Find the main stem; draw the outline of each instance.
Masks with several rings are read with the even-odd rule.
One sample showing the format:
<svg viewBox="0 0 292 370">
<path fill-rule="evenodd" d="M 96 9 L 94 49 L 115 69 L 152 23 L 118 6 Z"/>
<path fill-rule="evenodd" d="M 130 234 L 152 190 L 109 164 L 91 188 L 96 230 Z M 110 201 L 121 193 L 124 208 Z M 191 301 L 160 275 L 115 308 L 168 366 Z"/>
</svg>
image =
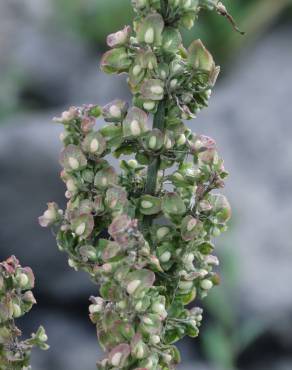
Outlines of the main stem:
<svg viewBox="0 0 292 370">
<path fill-rule="evenodd" d="M 145 194 L 155 195 L 157 182 L 157 178 L 161 160 L 159 156 L 154 156 L 152 161 L 148 167 L 145 188 Z M 165 99 L 159 102 L 156 114 L 154 115 L 153 124 L 153 129 L 158 129 L 163 132 L 165 127 Z M 143 224 L 143 229 L 146 233 L 148 228 L 152 223 L 152 216 L 144 216 L 142 226 Z"/>
</svg>

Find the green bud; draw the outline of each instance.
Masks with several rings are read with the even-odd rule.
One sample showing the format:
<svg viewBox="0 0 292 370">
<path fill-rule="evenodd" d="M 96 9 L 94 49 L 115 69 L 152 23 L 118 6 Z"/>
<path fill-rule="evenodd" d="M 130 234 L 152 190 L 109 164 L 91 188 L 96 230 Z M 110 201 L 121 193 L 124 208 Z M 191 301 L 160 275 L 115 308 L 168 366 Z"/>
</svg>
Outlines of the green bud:
<svg viewBox="0 0 292 370">
<path fill-rule="evenodd" d="M 210 290 L 213 286 L 213 284 L 211 280 L 205 279 L 201 281 L 200 285 L 202 289 L 206 290 Z"/>
</svg>

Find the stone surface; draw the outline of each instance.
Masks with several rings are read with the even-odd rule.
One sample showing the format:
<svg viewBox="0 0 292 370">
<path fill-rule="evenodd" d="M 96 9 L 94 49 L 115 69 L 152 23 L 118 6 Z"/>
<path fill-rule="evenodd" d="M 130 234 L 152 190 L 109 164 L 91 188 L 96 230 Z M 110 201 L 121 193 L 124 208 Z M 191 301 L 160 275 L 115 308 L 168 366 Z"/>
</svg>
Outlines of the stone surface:
<svg viewBox="0 0 292 370">
<path fill-rule="evenodd" d="M 226 192 L 232 203 L 234 215 L 233 219 L 234 229 L 224 238 L 226 244 L 238 252 L 240 263 L 238 267 L 241 281 L 241 309 L 246 315 L 255 314 L 274 318 L 292 311 L 292 297 L 289 282 L 292 277 L 291 261 L 292 257 L 291 235 L 292 199 L 291 195 L 292 181 L 291 111 L 292 77 L 291 72 L 292 50 L 289 46 L 291 42 L 291 28 L 284 28 L 259 42 L 251 53 L 240 57 L 242 61 L 217 89 L 209 108 L 193 123 L 196 130 L 212 136 L 216 141 L 231 175 L 227 182 Z"/>
<path fill-rule="evenodd" d="M 24 6 L 22 0 L 9 0 L 0 3 L 0 67 L 1 71 L 0 80 L 0 109 L 18 109 L 19 105 L 30 108 L 40 108 L 71 104 L 81 104 L 85 101 L 105 103 L 111 97 L 113 77 L 102 74 L 99 69 L 98 49 L 94 56 L 82 39 L 71 29 L 63 25 L 56 7 L 57 2 L 46 0 L 28 0 Z M 116 94 L 122 94 L 124 78 L 115 79 Z"/>
</svg>

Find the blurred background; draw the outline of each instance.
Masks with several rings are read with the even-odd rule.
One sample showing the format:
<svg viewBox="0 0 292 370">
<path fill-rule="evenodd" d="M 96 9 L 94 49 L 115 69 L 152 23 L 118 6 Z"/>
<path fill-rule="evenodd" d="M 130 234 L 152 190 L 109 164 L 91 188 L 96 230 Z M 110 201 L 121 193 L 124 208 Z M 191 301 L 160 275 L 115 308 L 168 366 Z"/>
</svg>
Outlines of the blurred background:
<svg viewBox="0 0 292 370">
<path fill-rule="evenodd" d="M 205 319 L 199 339 L 183 341 L 180 345 L 183 361 L 180 370 L 292 370 L 292 103 L 292 5 L 290 0 L 225 0 L 240 27 L 248 33 L 243 37 L 233 31 L 225 19 L 214 14 L 202 13 L 195 29 L 184 34 L 187 45 L 193 38 L 201 38 L 222 66 L 223 72 L 210 102 L 210 107 L 189 124 L 194 131 L 211 136 L 217 141 L 220 151 L 231 174 L 224 192 L 232 202 L 233 216 L 228 233 L 219 239 L 218 250 L 221 260 L 222 284 L 204 301 Z M 33 358 L 33 370 L 94 370 L 96 360 L 101 354 L 96 344 L 95 331 L 87 316 L 88 297 L 98 291 L 85 274 L 72 271 L 68 266 L 65 256 L 58 252 L 53 234 L 38 227 L 37 218 L 44 210 L 46 201 L 56 200 L 60 205 L 64 205 L 64 187 L 58 176 L 60 169 L 58 162 L 60 127 L 50 120 L 70 105 L 88 103 L 103 104 L 116 98 L 129 99 L 125 76 L 112 77 L 102 74 L 98 68 L 100 57 L 105 48 L 104 39 L 107 34 L 131 22 L 132 14 L 129 0 L 1 0 L 0 6 L 0 260 L 14 253 L 23 264 L 31 266 L 36 273 L 38 306 L 21 322 L 26 335 L 42 323 L 47 328 L 51 350 L 45 353 L 35 352 Z"/>
</svg>

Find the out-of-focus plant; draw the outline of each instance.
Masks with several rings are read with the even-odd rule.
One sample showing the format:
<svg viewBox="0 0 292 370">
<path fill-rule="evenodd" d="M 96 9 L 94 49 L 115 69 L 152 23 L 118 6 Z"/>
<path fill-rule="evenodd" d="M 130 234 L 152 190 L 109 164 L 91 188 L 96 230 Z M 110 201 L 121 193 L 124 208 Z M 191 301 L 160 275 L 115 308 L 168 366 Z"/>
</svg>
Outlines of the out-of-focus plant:
<svg viewBox="0 0 292 370">
<path fill-rule="evenodd" d="M 223 284 L 211 293 L 204 305 L 210 317 L 208 325 L 204 328 L 201 338 L 203 351 L 210 362 L 216 366 L 216 369 L 225 370 L 233 370 L 237 369 L 238 358 L 248 346 L 254 342 L 264 331 L 267 327 L 267 323 L 259 317 L 247 318 L 241 318 L 238 295 L 239 287 L 239 262 L 236 254 L 229 249 L 225 248 L 220 254 L 220 258 L 223 267 L 221 273 Z"/>
<path fill-rule="evenodd" d="M 204 17 L 200 18 L 191 31 L 187 30 L 182 32 L 184 40 L 187 45 L 194 37 L 199 37 L 205 40 L 206 45 L 212 50 L 216 58 L 223 63 L 228 59 L 241 44 L 242 41 L 252 39 L 262 31 L 274 19 L 285 9 L 291 5 L 291 0 L 226 0 L 225 4 L 243 27 L 243 29 L 248 30 L 247 37 L 243 38 L 237 37 L 230 33 L 228 25 L 221 19 L 210 13 L 205 13 Z M 84 38 L 90 42 L 103 45 L 105 36 L 110 32 L 112 28 L 119 28 L 130 22 L 131 8 L 128 0 L 99 0 L 97 5 L 96 0 L 56 0 L 57 7 L 60 9 L 59 15 L 63 22 L 67 23 L 68 25 L 73 23 L 74 29 L 78 31 Z"/>
<path fill-rule="evenodd" d="M 31 338 L 22 341 L 20 340 L 21 332 L 17 327 L 15 323 L 15 319 L 19 318 L 31 310 L 36 301 L 31 290 L 34 286 L 34 275 L 32 271 L 29 267 L 21 267 L 18 260 L 13 256 L 0 264 L 0 370 L 26 370 L 30 369 L 30 359 L 32 347 L 38 347 L 44 350 L 48 349 L 47 340 L 47 336 L 43 327 L 39 327 L 36 333 L 32 334 Z"/>
<path fill-rule="evenodd" d="M 135 16 L 133 33 L 129 26 L 107 37 L 107 44 L 111 49 L 104 54 L 101 63 L 102 70 L 109 74 L 127 73 L 130 89 L 133 95 L 133 107 L 118 98 L 102 108 L 96 105 L 72 107 L 55 120 L 64 125 L 65 130 L 60 137 L 64 145 L 60 160 L 62 167 L 61 178 L 66 184 L 67 210 L 63 212 L 56 203 L 49 203 L 46 211 L 39 219 L 41 226 L 52 226 L 56 228 L 59 249 L 68 253 L 70 267 L 86 271 L 99 286 L 101 297 L 91 297 L 90 318 L 96 326 L 100 345 L 107 353 L 106 358 L 98 363 L 98 369 L 112 369 L 161 370 L 174 369 L 180 360 L 180 354 L 174 343 L 186 335 L 196 338 L 202 319 L 202 308 L 196 307 L 190 310 L 185 307 L 198 297 L 204 298 L 214 285 L 218 285 L 218 276 L 212 269 L 220 263 L 214 254 L 213 238 L 224 232 L 231 213 L 230 205 L 224 196 L 212 191 L 223 187 L 227 174 L 213 139 L 192 132 L 183 121 L 193 119 L 202 108 L 206 107 L 220 69 L 200 40 L 195 40 L 187 50 L 183 46 L 179 27 L 192 28 L 201 9 L 210 9 L 229 19 L 235 28 L 234 22 L 222 3 L 212 0 L 132 0 Z M 117 157 L 132 155 L 136 158 L 121 160 L 119 173 L 106 160 L 109 153 Z M 101 116 L 107 123 L 96 128 L 96 120 Z M 149 128 L 150 120 L 154 125 Z"/>
</svg>

